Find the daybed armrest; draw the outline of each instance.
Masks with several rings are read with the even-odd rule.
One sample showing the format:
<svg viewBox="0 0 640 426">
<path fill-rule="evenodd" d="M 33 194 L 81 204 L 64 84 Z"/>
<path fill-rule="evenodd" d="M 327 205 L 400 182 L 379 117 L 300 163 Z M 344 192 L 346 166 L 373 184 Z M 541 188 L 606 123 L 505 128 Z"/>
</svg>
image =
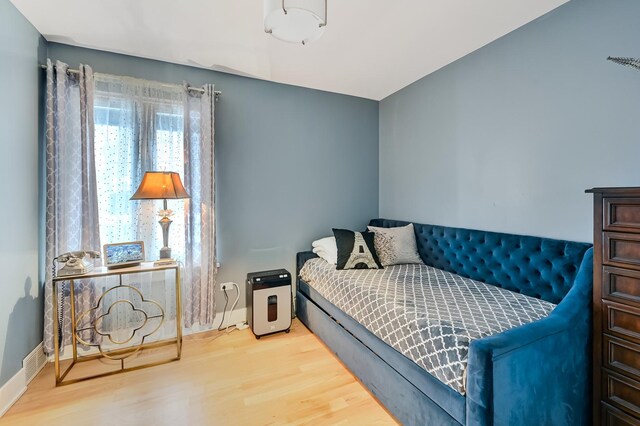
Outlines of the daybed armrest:
<svg viewBox="0 0 640 426">
<path fill-rule="evenodd" d="M 311 251 L 307 251 L 303 252 L 298 252 L 296 256 L 296 279 L 298 279 L 301 268 L 303 267 L 306 261 L 310 259 L 319 257 L 319 256 Z"/>
<path fill-rule="evenodd" d="M 492 336 L 474 341 L 470 344 L 467 375 L 467 425 L 555 424 L 579 425 L 589 423 L 590 411 L 591 306 L 593 281 L 593 249 L 589 249 L 585 254 L 571 290 L 547 318 Z"/>
</svg>

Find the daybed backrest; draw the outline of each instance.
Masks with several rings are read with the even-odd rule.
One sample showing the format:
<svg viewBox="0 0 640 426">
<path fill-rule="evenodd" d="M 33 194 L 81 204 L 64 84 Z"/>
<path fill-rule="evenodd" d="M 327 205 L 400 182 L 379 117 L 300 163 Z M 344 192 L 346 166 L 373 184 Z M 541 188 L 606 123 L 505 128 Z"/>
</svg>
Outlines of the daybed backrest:
<svg viewBox="0 0 640 426">
<path fill-rule="evenodd" d="M 590 244 L 527 236 L 447 227 L 414 223 L 418 249 L 423 261 L 428 265 L 460 275 L 554 303 L 559 303 L 571 288 L 585 253 L 592 246 Z M 410 222 L 382 219 L 373 219 L 369 225 L 381 227 L 389 227 L 404 226 Z"/>
</svg>

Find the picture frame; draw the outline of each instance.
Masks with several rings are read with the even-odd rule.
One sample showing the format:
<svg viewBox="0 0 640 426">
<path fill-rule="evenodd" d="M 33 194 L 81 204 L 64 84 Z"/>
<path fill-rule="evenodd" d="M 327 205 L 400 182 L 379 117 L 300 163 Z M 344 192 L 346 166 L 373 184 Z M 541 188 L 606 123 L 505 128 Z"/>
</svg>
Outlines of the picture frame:
<svg viewBox="0 0 640 426">
<path fill-rule="evenodd" d="M 120 243 L 106 244 L 103 246 L 104 260 L 104 265 L 109 269 L 136 266 L 145 261 L 145 256 L 144 241 L 135 241 L 133 242 L 124 242 Z"/>
</svg>

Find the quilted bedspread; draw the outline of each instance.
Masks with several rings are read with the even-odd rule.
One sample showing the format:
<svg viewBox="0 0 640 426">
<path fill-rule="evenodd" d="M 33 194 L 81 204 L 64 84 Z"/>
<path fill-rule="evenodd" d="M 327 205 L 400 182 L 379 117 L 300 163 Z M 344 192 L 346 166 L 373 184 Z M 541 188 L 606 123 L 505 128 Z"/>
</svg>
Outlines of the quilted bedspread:
<svg viewBox="0 0 640 426">
<path fill-rule="evenodd" d="M 470 342 L 491 335 L 544 318 L 555 308 L 554 304 L 470 279 L 425 265 L 413 264 L 389 266 L 380 270 L 339 270 L 322 259 L 316 258 L 306 262 L 300 272 L 300 277 L 330 302 L 349 315 L 386 343 L 447 385 L 461 394 L 465 394 L 465 373 Z"/>
</svg>

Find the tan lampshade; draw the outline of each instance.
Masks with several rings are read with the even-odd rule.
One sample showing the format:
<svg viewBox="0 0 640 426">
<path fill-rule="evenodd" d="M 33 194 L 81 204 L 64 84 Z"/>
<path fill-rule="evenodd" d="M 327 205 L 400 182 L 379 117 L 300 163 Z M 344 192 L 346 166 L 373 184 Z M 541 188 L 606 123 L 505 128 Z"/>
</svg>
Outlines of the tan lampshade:
<svg viewBox="0 0 640 426">
<path fill-rule="evenodd" d="M 159 199 L 177 199 L 190 198 L 181 181 L 179 174 L 175 172 L 162 172 L 153 171 L 146 172 L 137 190 L 130 199 L 132 200 Z"/>
</svg>

